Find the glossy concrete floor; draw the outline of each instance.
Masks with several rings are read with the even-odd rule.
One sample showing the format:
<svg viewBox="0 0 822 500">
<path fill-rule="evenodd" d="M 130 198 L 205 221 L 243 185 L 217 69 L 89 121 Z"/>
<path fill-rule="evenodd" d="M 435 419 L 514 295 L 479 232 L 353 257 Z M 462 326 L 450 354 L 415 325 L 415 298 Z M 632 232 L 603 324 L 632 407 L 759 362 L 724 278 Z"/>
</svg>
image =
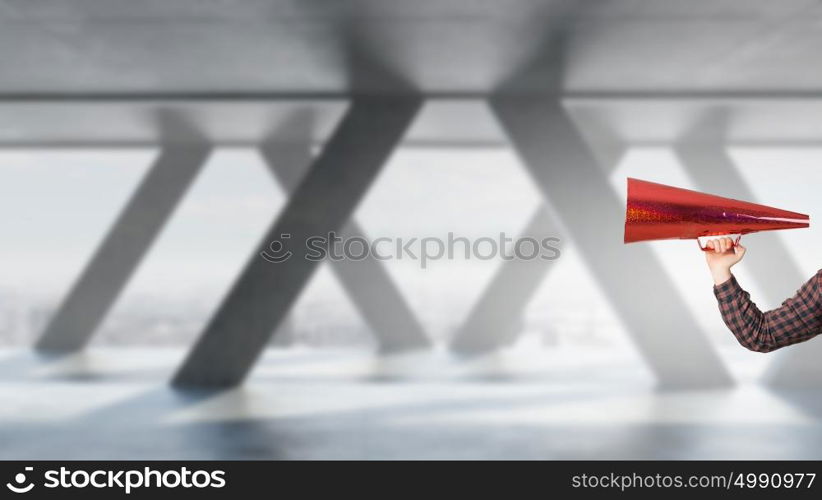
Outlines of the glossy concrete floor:
<svg viewBox="0 0 822 500">
<path fill-rule="evenodd" d="M 0 351 L 0 459 L 822 459 L 822 391 L 772 391 L 748 381 L 733 389 L 704 391 L 656 391 L 648 372 L 635 360 L 615 361 L 604 352 L 555 350 L 526 354 L 516 350 L 473 361 L 457 360 L 436 351 L 380 359 L 364 352 L 289 350 L 268 352 L 244 388 L 216 394 L 176 392 L 165 383 L 186 352 L 179 349 L 103 349 L 59 360 L 45 360 L 25 351 Z"/>
</svg>

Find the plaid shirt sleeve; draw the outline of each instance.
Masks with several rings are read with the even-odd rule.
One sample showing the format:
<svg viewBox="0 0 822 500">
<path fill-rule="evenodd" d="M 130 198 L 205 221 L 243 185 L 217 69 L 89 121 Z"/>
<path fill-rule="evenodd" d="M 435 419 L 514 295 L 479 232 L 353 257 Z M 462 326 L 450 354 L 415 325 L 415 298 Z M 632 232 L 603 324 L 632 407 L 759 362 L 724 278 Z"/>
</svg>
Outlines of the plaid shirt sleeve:
<svg viewBox="0 0 822 500">
<path fill-rule="evenodd" d="M 714 291 L 723 320 L 742 346 L 757 352 L 769 352 L 790 345 L 808 340 L 822 332 L 822 301 L 820 283 L 822 279 L 822 269 L 817 274 L 804 284 L 794 296 L 784 301 L 780 307 L 763 313 L 750 298 L 749 293 L 742 289 L 734 276 L 720 285 L 714 285 Z"/>
</svg>

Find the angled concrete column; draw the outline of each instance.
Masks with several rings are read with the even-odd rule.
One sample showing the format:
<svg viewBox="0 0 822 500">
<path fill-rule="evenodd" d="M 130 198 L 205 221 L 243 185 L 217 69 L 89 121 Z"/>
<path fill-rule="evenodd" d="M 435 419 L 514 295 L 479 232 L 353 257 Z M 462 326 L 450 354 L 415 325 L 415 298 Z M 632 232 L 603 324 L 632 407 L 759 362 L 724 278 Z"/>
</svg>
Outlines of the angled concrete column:
<svg viewBox="0 0 822 500">
<path fill-rule="evenodd" d="M 609 177 L 619 164 L 628 149 L 628 145 L 625 141 L 605 120 L 601 113 L 594 113 L 588 111 L 585 118 L 577 123 L 577 127 L 599 165 Z"/>
<path fill-rule="evenodd" d="M 204 164 L 211 151 L 210 145 L 172 117 L 162 124 L 164 142 L 158 157 L 110 229 L 84 270 L 67 295 L 36 345 L 37 350 L 48 353 L 62 353 L 80 350 L 86 345 L 167 221 Z"/>
<path fill-rule="evenodd" d="M 537 259 L 529 261 L 511 260 L 502 264 L 458 331 L 451 342 L 451 349 L 461 354 L 482 354 L 514 343 L 519 335 L 518 326 L 529 302 L 555 265 L 554 261 Z M 624 154 L 625 146 L 604 125 L 591 120 L 583 131 L 593 153 L 604 171 L 610 171 Z M 547 236 L 554 236 L 560 233 L 559 223 L 549 207 L 543 205 L 535 211 L 528 225 L 519 238 L 529 237 L 539 240 Z"/>
<path fill-rule="evenodd" d="M 291 255 L 285 262 L 272 263 L 260 257 L 249 263 L 207 326 L 172 382 L 180 387 L 222 388 L 234 386 L 242 382 L 267 344 L 274 330 L 288 312 L 319 262 L 307 258 L 310 251 L 305 244 L 309 237 L 326 235 L 343 227 L 385 162 L 400 140 L 422 104 L 421 96 L 415 95 L 355 96 L 343 120 L 294 192 L 278 219 L 270 228 L 258 249 L 259 253 L 270 252 L 270 241 L 283 241 Z"/>
<path fill-rule="evenodd" d="M 260 151 L 264 161 L 277 182 L 290 194 L 295 186 L 286 186 L 283 181 L 283 177 L 292 177 L 294 184 L 298 183 L 304 173 L 310 166 L 312 159 L 313 129 L 315 120 L 313 111 L 307 109 L 295 112 L 284 121 L 270 136 Z M 295 320 L 291 311 L 276 328 L 269 345 L 281 347 L 292 345 L 296 340 L 297 333 Z M 258 254 L 252 254 L 251 259 L 259 258 Z"/>
<path fill-rule="evenodd" d="M 296 323 L 292 315 L 288 315 L 278 326 L 274 333 L 270 342 L 270 347 L 288 347 L 294 345 L 297 339 L 297 332 L 295 324 Z"/>
<path fill-rule="evenodd" d="M 424 332 L 422 327 L 404 299 L 381 262 L 370 256 L 362 260 L 328 261 L 356 307 L 377 338 L 381 352 L 393 352 L 429 346 L 430 342 Z M 290 194 L 296 189 L 311 160 L 310 142 L 292 140 L 280 141 L 276 138 L 287 134 L 276 134 L 261 147 L 261 153 L 274 176 Z M 299 135 L 310 136 L 310 115 L 300 113 L 288 119 L 283 127 L 289 136 Z M 358 238 L 367 239 L 356 221 L 349 221 L 338 233 L 342 239 Z"/>
<path fill-rule="evenodd" d="M 721 109 L 706 114 L 692 126 L 690 132 L 675 144 L 673 150 L 701 190 L 748 201 L 759 202 L 727 153 L 725 141 L 728 118 L 728 111 Z M 803 276 L 791 253 L 775 232 L 764 232 L 751 237 L 751 247 L 742 265 L 751 270 L 752 275 L 770 303 L 777 305 L 792 295 L 811 276 Z M 778 386 L 813 387 L 822 387 L 822 342 L 816 341 L 775 353 L 774 359 L 765 376 L 768 383 Z"/>
<path fill-rule="evenodd" d="M 623 320 L 629 335 L 663 387 L 674 388 L 717 387 L 732 384 L 731 378 L 715 351 L 691 315 L 662 266 L 649 247 L 638 245 L 625 246 L 622 242 L 624 209 L 592 154 L 566 113 L 556 95 L 524 94 L 510 94 L 503 91 L 492 98 L 489 103 L 516 150 L 575 242 L 581 255 L 605 294 Z"/>
<path fill-rule="evenodd" d="M 673 151 L 696 184 L 698 189 L 728 197 L 754 202 L 758 201 L 742 176 L 728 155 L 725 142 L 727 117 L 724 112 L 715 112 L 706 115 L 691 127 L 691 131 L 673 145 Z M 775 232 L 765 232 L 751 236 L 756 246 L 746 255 L 744 265 L 754 270 L 755 278 L 770 302 L 777 304 L 794 293 L 808 277 L 803 277 L 788 249 L 783 245 Z"/>
<path fill-rule="evenodd" d="M 451 349 L 462 354 L 479 354 L 491 351 L 514 342 L 519 334 L 517 328 L 526 306 L 557 261 L 539 259 L 525 260 L 513 259 L 502 264 L 458 331 L 451 342 Z M 548 207 L 543 205 L 536 210 L 528 225 L 519 238 L 532 238 L 539 241 L 548 236 L 555 236 L 559 234 L 557 224 Z"/>
<path fill-rule="evenodd" d="M 376 335 L 380 351 L 386 353 L 390 353 L 423 348 L 431 345 L 420 324 L 386 270 L 379 261 L 370 257 L 362 260 L 354 261 L 349 260 L 334 262 L 332 268 L 339 278 L 341 283 L 368 325 Z M 345 239 L 360 236 L 364 234 L 355 223 L 349 223 L 340 232 L 340 236 Z"/>
<path fill-rule="evenodd" d="M 554 265 L 551 261 L 540 260 L 527 262 L 509 261 L 502 265 L 450 343 L 452 350 L 461 354 L 482 354 L 514 342 L 518 333 L 517 329 L 527 304 Z M 583 7 L 579 2 L 560 2 L 542 22 L 544 37 L 534 48 L 533 54 L 525 60 L 522 68 L 514 74 L 515 79 L 505 82 L 506 86 L 512 85 L 521 89 L 551 89 L 558 92 L 562 88 L 566 73 L 566 48 L 568 44 L 569 33 L 576 24 Z M 597 120 L 588 120 L 584 133 L 596 160 L 607 170 L 623 155 L 624 147 L 611 132 Z M 546 205 L 537 209 L 522 236 L 532 236 L 538 239 L 556 232 L 560 224 L 551 206 Z"/>
</svg>

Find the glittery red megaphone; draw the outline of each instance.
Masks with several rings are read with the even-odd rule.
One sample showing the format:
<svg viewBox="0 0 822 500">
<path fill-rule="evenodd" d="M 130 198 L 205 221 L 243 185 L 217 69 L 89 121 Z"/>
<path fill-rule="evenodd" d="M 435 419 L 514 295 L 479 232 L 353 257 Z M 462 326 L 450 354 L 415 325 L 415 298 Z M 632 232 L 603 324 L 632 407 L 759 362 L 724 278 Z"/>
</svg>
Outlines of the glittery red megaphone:
<svg viewBox="0 0 822 500">
<path fill-rule="evenodd" d="M 627 205 L 624 238 L 624 243 L 665 239 L 697 239 L 701 248 L 705 250 L 707 241 L 727 236 L 738 242 L 741 235 L 761 231 L 809 227 L 809 216 L 766 206 L 636 179 L 627 178 Z"/>
</svg>

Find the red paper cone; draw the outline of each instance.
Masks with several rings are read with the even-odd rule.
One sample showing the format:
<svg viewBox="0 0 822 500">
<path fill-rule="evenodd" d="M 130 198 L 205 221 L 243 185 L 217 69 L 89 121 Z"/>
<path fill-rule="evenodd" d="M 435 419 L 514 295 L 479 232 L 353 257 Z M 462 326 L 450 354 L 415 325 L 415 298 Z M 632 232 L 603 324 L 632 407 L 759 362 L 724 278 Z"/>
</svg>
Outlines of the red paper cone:
<svg viewBox="0 0 822 500">
<path fill-rule="evenodd" d="M 665 239 L 694 239 L 717 235 L 739 235 L 761 231 L 809 227 L 809 216 L 803 214 L 752 203 L 636 179 L 627 178 L 627 205 L 624 238 L 624 243 Z"/>
</svg>

